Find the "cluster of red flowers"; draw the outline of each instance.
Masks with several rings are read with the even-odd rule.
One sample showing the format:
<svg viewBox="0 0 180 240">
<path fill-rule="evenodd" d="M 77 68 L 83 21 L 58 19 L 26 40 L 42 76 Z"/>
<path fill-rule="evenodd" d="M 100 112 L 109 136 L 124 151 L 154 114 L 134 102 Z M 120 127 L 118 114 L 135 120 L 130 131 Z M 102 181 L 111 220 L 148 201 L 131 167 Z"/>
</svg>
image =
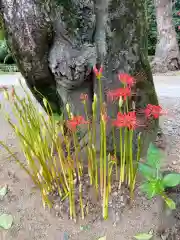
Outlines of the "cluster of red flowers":
<svg viewBox="0 0 180 240">
<path fill-rule="evenodd" d="M 123 114 L 119 112 L 118 111 L 117 118 L 117 119 L 112 121 L 112 124 L 117 127 L 127 127 L 132 130 L 136 128 L 137 123 L 136 119 L 136 115 L 135 111 L 131 111 L 131 112 L 126 113 L 128 114 Z"/>
<path fill-rule="evenodd" d="M 72 131 L 75 131 L 76 130 L 78 125 L 84 124 L 88 124 L 90 122 L 88 121 L 87 121 L 83 118 L 85 117 L 79 116 L 73 116 L 75 117 L 71 117 L 73 118 L 66 121 L 68 122 L 66 123 L 68 128 Z"/>
<path fill-rule="evenodd" d="M 113 90 L 111 90 L 107 92 L 107 96 L 108 100 L 113 101 L 119 99 L 121 96 L 125 101 L 131 94 L 131 88 L 135 83 L 135 79 L 131 76 L 130 75 L 125 73 L 122 73 L 118 75 L 120 82 L 124 84 L 124 88 L 120 88 Z"/>
<path fill-rule="evenodd" d="M 154 105 L 148 104 L 145 110 L 144 111 L 146 117 L 148 118 L 152 116 L 156 119 L 157 119 L 161 116 L 165 114 L 165 111 L 164 113 L 162 107 Z"/>
<path fill-rule="evenodd" d="M 125 101 L 131 94 L 131 88 L 135 83 L 135 79 L 131 76 L 125 73 L 123 73 L 118 75 L 120 81 L 124 84 L 124 88 L 120 88 L 113 90 L 112 90 L 107 93 L 108 99 L 112 100 L 111 101 L 119 99 L 121 96 Z M 126 127 L 129 129 L 134 130 L 137 126 L 141 126 L 138 123 L 135 111 L 131 111 L 127 113 L 124 113 L 118 112 L 116 120 L 112 120 L 112 125 L 118 127 Z M 160 106 L 152 105 L 153 104 L 148 104 L 145 109 L 142 110 L 147 118 L 153 117 L 154 119 L 158 119 L 158 118 L 166 113 L 167 112 L 164 112 Z M 73 118 L 67 121 L 67 125 L 70 129 L 74 131 L 78 125 L 83 124 L 89 124 L 89 121 L 87 121 L 81 116 L 74 116 Z M 99 71 L 95 68 L 94 67 L 94 72 L 97 78 L 101 78 L 103 69 L 102 70 L 102 66 Z M 86 94 L 81 94 L 80 98 L 82 101 L 86 101 L 88 99 L 88 95 Z M 103 112 L 102 117 L 103 120 L 105 121 L 109 120 L 109 117 L 108 117 L 106 112 Z"/>
</svg>

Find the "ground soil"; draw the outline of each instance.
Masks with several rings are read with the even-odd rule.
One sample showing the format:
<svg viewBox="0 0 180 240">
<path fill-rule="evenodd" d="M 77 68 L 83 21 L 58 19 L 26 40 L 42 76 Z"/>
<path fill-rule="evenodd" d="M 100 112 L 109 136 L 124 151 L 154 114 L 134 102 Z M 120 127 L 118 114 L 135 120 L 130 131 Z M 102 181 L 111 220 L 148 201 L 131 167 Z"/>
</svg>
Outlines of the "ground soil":
<svg viewBox="0 0 180 240">
<path fill-rule="evenodd" d="M 97 212 L 92 213 L 85 221 L 80 220 L 76 223 L 67 219 L 62 219 L 58 213 L 58 203 L 51 211 L 43 208 L 39 191 L 35 189 L 31 180 L 27 175 L 15 162 L 12 158 L 8 160 L 8 155 L 0 146 L 0 186 L 8 185 L 8 192 L 4 199 L 0 203 L 0 213 L 11 213 L 14 219 L 12 227 L 8 230 L 4 230 L 0 229 L 0 240 L 66 240 L 70 239 L 75 240 L 97 240 L 105 235 L 107 240 L 128 240 L 133 239 L 133 236 L 139 232 L 148 232 L 153 229 L 155 232 L 160 221 L 159 220 L 161 209 L 161 202 L 158 198 L 150 201 L 145 198 L 140 192 L 137 185 L 133 207 L 130 208 L 127 204 L 123 204 L 127 202 L 122 193 L 116 192 L 113 195 L 110 202 L 109 219 L 105 221 L 97 217 Z M 165 109 L 170 110 L 170 115 L 165 116 L 161 121 L 161 126 L 165 135 L 167 143 L 166 152 L 166 157 L 164 161 L 164 167 L 175 170 L 180 172 L 180 150 L 179 146 L 180 140 L 180 98 L 159 97 L 160 103 Z M 0 140 L 5 140 L 14 150 L 19 158 L 23 160 L 24 158 L 13 133 L 7 122 L 3 118 L 0 114 Z"/>
</svg>

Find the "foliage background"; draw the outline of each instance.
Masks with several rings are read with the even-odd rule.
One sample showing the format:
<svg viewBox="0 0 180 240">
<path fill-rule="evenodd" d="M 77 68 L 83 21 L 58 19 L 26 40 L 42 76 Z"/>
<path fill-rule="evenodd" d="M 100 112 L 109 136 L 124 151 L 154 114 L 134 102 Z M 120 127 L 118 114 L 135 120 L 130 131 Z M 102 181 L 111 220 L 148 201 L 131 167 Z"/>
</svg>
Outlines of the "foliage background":
<svg viewBox="0 0 180 240">
<path fill-rule="evenodd" d="M 148 26 L 148 54 L 151 56 L 155 54 L 155 50 L 157 39 L 157 29 L 155 12 L 155 8 L 153 2 L 153 0 L 147 0 L 147 8 Z M 178 42 L 180 47 L 180 29 L 178 29 L 178 26 L 180 26 L 180 16 L 178 16 L 178 12 L 180 12 L 180 0 L 176 0 L 175 4 L 173 6 L 173 20 L 175 27 L 177 35 Z"/>
</svg>

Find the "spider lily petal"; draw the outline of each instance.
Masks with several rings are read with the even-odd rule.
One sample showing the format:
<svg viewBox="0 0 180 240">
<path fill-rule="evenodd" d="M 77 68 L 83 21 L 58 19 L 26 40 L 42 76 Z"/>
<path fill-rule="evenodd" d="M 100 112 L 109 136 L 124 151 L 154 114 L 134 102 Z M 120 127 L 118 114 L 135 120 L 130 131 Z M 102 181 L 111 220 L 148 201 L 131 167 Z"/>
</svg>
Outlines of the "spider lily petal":
<svg viewBox="0 0 180 240">
<path fill-rule="evenodd" d="M 110 101 L 113 101 L 119 99 L 120 97 L 124 98 L 125 101 L 127 97 L 131 95 L 131 91 L 129 87 L 125 87 L 127 88 L 120 88 L 113 90 L 108 91 L 107 96 Z"/>
<path fill-rule="evenodd" d="M 163 111 L 161 106 L 157 105 L 148 104 L 145 110 L 144 111 L 147 118 L 151 117 L 152 116 L 156 119 L 157 119 L 161 116 L 163 115 Z"/>
<path fill-rule="evenodd" d="M 68 120 L 67 121 L 67 127 L 71 130 L 73 131 L 76 130 L 77 126 L 83 124 L 88 124 L 89 122 L 90 121 L 86 121 L 82 116 L 74 116 L 72 119 Z"/>
<path fill-rule="evenodd" d="M 125 84 L 130 87 L 134 85 L 135 83 L 135 79 L 133 77 L 126 73 L 122 73 L 120 74 L 119 75 L 119 80 L 124 84 Z"/>
</svg>

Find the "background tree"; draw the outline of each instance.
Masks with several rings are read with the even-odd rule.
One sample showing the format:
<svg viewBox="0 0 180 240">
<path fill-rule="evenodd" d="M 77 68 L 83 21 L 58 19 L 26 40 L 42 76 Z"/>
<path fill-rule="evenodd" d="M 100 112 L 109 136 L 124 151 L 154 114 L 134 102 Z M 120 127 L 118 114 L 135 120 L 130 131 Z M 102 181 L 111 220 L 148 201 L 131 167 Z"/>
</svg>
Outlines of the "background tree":
<svg viewBox="0 0 180 240">
<path fill-rule="evenodd" d="M 148 55 L 150 56 L 154 56 L 155 54 L 155 50 L 157 39 L 157 28 L 156 17 L 155 8 L 153 0 L 147 0 L 147 13 L 148 29 Z"/>
<path fill-rule="evenodd" d="M 145 0 L 116 0 L 107 1 L 103 0 L 71 1 L 58 0 L 58 7 L 54 1 L 42 2 L 34 0 L 16 0 L 1 0 L 1 10 L 4 20 L 8 43 L 15 58 L 20 71 L 24 77 L 28 86 L 40 103 L 43 99 L 34 90 L 35 86 L 50 102 L 55 112 L 62 110 L 65 114 L 65 106 L 68 101 L 74 114 L 85 115 L 80 99 L 81 92 L 89 94 L 89 102 L 88 111 L 91 115 L 92 105 L 92 97 L 95 92 L 99 98 L 98 84 L 94 77 L 92 66 L 99 60 L 104 66 L 102 85 L 103 83 L 103 98 L 107 103 L 107 112 L 110 117 L 115 118 L 118 111 L 118 103 L 108 103 L 105 92 L 109 89 L 117 89 L 120 85 L 118 78 L 118 73 L 126 72 L 134 76 L 136 80 L 136 84 L 134 92 L 137 96 L 133 99 L 136 103 L 136 108 L 143 108 L 149 103 L 154 104 L 158 103 L 148 59 L 147 38 L 147 30 L 145 10 Z M 158 125 L 157 121 L 152 121 L 149 125 L 149 129 L 141 129 L 144 133 L 144 142 L 147 143 L 155 138 Z M 112 134 L 110 125 L 108 131 L 108 146 L 110 152 L 112 147 Z M 97 122 L 97 135 L 99 139 L 98 133 L 99 127 Z M 119 131 L 117 131 L 117 139 L 118 141 Z"/>
<path fill-rule="evenodd" d="M 156 10 L 157 32 L 157 41 L 155 53 L 155 57 L 152 63 L 153 71 L 160 72 L 165 72 L 169 70 L 175 70 L 179 69 L 180 65 L 180 55 L 178 43 L 175 29 L 173 20 L 172 19 L 172 0 L 156 0 L 154 1 Z"/>
</svg>

